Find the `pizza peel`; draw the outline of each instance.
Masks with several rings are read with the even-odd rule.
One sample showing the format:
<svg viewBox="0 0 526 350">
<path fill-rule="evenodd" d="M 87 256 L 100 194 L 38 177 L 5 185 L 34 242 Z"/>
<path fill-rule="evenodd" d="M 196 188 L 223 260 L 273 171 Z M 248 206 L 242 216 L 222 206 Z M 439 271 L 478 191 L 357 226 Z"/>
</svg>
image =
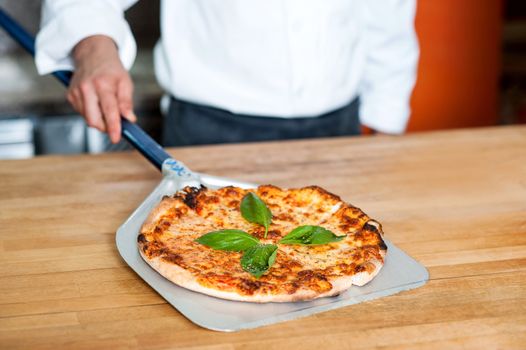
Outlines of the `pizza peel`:
<svg viewBox="0 0 526 350">
<path fill-rule="evenodd" d="M 137 248 L 137 238 L 141 226 L 149 213 L 160 201 L 163 196 L 172 194 L 186 186 L 196 186 L 203 185 L 213 189 L 230 185 L 246 188 L 253 188 L 258 185 L 190 171 L 184 164 L 174 159 L 138 126 L 122 118 L 122 136 L 163 173 L 161 182 L 121 226 L 117 231 L 116 244 L 120 255 L 131 268 L 169 303 L 188 319 L 201 327 L 218 331 L 235 331 L 258 327 L 314 314 L 394 294 L 402 291 L 416 288 L 425 284 L 429 277 L 427 269 L 386 239 L 388 250 L 385 264 L 379 274 L 370 282 L 362 287 L 353 286 L 336 297 L 328 297 L 306 302 L 257 304 L 224 300 L 191 291 L 177 286 L 163 277 L 150 267 L 141 257 Z M 0 24 L 21 46 L 34 55 L 34 38 L 0 8 Z M 68 86 L 72 73 L 68 71 L 59 71 L 53 73 L 64 85 Z"/>
</svg>

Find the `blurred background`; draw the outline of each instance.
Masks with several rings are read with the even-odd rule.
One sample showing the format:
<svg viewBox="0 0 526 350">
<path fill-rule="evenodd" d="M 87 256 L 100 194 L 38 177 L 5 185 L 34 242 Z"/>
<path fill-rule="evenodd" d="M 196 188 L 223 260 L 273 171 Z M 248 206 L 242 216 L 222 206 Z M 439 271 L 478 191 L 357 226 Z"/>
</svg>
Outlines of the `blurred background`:
<svg viewBox="0 0 526 350">
<path fill-rule="evenodd" d="M 421 52 L 417 82 L 412 99 L 412 113 L 408 132 L 526 123 L 526 0 L 418 0 L 416 27 L 420 42 Z M 26 158 L 41 154 L 94 153 L 126 149 L 126 144 L 111 145 L 105 135 L 87 128 L 82 120 L 66 102 L 64 88 L 50 76 L 38 77 L 32 58 L 24 52 L 0 29 L 0 159 Z M 152 49 L 159 35 L 159 0 L 139 1 L 126 13 L 139 47 L 137 59 L 131 72 L 135 85 L 135 105 L 140 125 L 155 138 L 159 138 L 162 118 L 159 103 L 162 92 L 156 83 L 153 70 Z M 28 0 L 0 0 L 0 5 L 34 34 L 39 29 L 40 1 Z"/>
</svg>

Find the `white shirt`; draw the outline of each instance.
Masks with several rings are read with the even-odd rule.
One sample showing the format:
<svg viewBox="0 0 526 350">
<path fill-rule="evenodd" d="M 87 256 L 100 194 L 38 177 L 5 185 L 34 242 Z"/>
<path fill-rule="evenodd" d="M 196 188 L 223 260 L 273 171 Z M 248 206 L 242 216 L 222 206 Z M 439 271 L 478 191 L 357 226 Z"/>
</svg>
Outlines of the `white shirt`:
<svg viewBox="0 0 526 350">
<path fill-rule="evenodd" d="M 316 116 L 342 107 L 359 95 L 361 100 L 360 117 L 363 124 L 383 132 L 400 133 L 404 131 L 410 114 L 409 101 L 415 80 L 418 55 L 418 45 L 414 29 L 415 0 L 163 0 L 161 4 L 161 37 L 155 48 L 154 56 L 156 76 L 161 86 L 169 93 L 180 99 L 221 108 L 236 113 L 290 118 Z M 36 41 L 36 64 L 40 73 L 45 74 L 57 70 L 73 69 L 71 50 L 83 38 L 97 34 L 107 35 L 116 42 L 123 65 L 129 69 L 133 63 L 136 53 L 136 44 L 122 12 L 137 1 L 130 0 L 48 0 L 44 2 L 41 28 Z"/>
</svg>

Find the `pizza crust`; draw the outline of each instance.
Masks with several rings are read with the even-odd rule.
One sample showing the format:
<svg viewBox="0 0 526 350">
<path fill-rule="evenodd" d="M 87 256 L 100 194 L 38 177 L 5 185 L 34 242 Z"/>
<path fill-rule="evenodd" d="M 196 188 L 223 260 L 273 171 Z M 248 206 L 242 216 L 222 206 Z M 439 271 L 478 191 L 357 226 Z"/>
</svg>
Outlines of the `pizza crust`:
<svg viewBox="0 0 526 350">
<path fill-rule="evenodd" d="M 327 256 L 328 262 L 335 266 L 342 261 L 331 261 L 329 257 L 335 252 L 340 253 L 341 246 L 326 245 L 315 248 L 284 246 L 281 264 L 276 259 L 275 270 L 284 270 L 280 278 L 273 280 L 273 267 L 259 280 L 241 270 L 238 257 L 234 259 L 224 254 L 240 254 L 233 252 L 221 252 L 195 243 L 193 238 L 210 231 L 214 225 L 225 224 L 222 220 L 209 222 L 218 213 L 228 213 L 220 206 L 227 202 L 229 208 L 227 224 L 246 225 L 240 228 L 256 236 L 260 233 L 257 226 L 239 220 L 236 205 L 247 190 L 232 188 L 212 193 L 222 196 L 220 204 L 215 197 L 203 197 L 199 191 L 192 188 L 190 202 L 183 192 L 171 197 L 164 197 L 148 216 L 143 225 L 138 240 L 139 251 L 143 259 L 154 269 L 170 281 L 186 289 L 224 299 L 257 303 L 302 301 L 338 295 L 354 285 L 363 286 L 377 275 L 384 264 L 387 248 L 382 238 L 382 227 L 378 222 L 369 218 L 359 209 L 348 205 L 330 193 L 326 202 L 320 202 L 318 212 L 313 219 L 302 209 L 301 220 L 320 220 L 335 230 L 335 220 L 351 234 L 362 240 L 347 238 L 348 254 L 358 254 L 355 272 L 323 276 L 323 269 L 318 269 L 300 253 L 306 249 L 310 249 L 321 258 Z M 289 257 L 288 252 L 292 257 L 305 264 L 301 268 L 321 274 L 320 281 L 331 286 L 326 289 L 313 287 L 306 282 L 291 290 L 284 290 L 282 285 L 289 283 L 287 273 L 299 275 L 303 272 L 287 265 Z M 279 231 L 280 227 L 289 229 L 298 223 L 284 215 L 273 205 L 283 200 L 285 191 L 301 191 L 305 189 L 291 190 L 282 190 L 272 186 L 258 188 L 258 194 L 268 202 L 273 214 L 277 213 L 274 231 Z M 233 287 L 223 288 L 212 283 L 202 283 L 202 279 L 218 270 L 224 274 L 231 274 L 234 281 L 244 281 L 249 284 L 271 286 L 267 288 L 259 287 L 248 291 Z M 319 191 L 314 187 L 310 187 L 306 195 L 325 196 L 326 191 Z M 184 225 L 184 219 L 196 224 L 188 226 L 192 229 L 186 233 L 188 227 Z M 306 203 L 306 208 L 312 209 L 309 203 L 298 202 L 300 207 Z M 200 200 L 208 205 L 200 208 Z M 327 211 L 331 214 L 333 219 L 327 219 Z M 287 221 L 295 222 L 289 227 Z M 221 256 L 225 260 L 214 260 Z M 323 253 L 323 249 L 328 249 L 328 253 Z M 274 241 L 280 240 L 279 234 Z M 272 193 L 265 199 L 266 193 Z M 344 255 L 343 261 L 349 257 Z M 211 263 L 206 261 L 210 257 Z M 209 203 L 213 203 L 209 209 Z"/>
<path fill-rule="evenodd" d="M 154 230 L 160 218 L 164 215 L 175 205 L 176 201 L 173 197 L 164 196 L 159 204 L 151 211 L 141 227 L 140 232 L 150 232 Z"/>
<path fill-rule="evenodd" d="M 333 288 L 328 292 L 320 294 L 313 291 L 303 290 L 299 290 L 293 294 L 281 295 L 266 294 L 243 295 L 233 292 L 229 292 L 205 287 L 197 282 L 196 278 L 188 271 L 176 265 L 167 263 L 158 258 L 149 259 L 140 249 L 140 253 L 143 258 L 150 266 L 164 277 L 179 286 L 196 292 L 227 300 L 261 303 L 274 302 L 292 302 L 310 300 L 325 297 L 336 296 L 349 289 L 352 285 L 363 286 L 373 279 L 379 272 L 383 265 L 381 261 L 374 261 L 375 267 L 373 273 L 361 272 L 352 276 L 336 279 L 331 281 Z"/>
</svg>

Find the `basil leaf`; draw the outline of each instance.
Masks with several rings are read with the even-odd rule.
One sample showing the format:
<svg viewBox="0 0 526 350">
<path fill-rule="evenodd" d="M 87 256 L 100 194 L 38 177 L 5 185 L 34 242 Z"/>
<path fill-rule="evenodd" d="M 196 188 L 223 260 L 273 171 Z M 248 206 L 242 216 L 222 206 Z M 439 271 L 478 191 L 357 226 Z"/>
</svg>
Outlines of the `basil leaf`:
<svg viewBox="0 0 526 350">
<path fill-rule="evenodd" d="M 324 244 L 328 243 L 341 241 L 345 236 L 336 236 L 333 232 L 322 227 L 318 226 L 304 225 L 306 226 L 300 226 L 296 228 L 280 240 L 279 243 L 284 244 L 316 245 Z"/>
<path fill-rule="evenodd" d="M 240 208 L 242 216 L 249 222 L 259 224 L 265 227 L 265 232 L 264 237 L 267 238 L 268 229 L 272 219 L 272 214 L 266 205 L 256 194 L 250 192 L 244 196 L 241 202 Z"/>
<path fill-rule="evenodd" d="M 246 250 L 241 260 L 241 265 L 243 269 L 251 274 L 257 278 L 260 278 L 274 263 L 276 258 L 277 252 L 278 247 L 273 244 L 260 244 Z"/>
<path fill-rule="evenodd" d="M 227 229 L 223 230 L 215 231 L 207 233 L 196 239 L 197 242 L 214 249 L 230 251 L 243 251 L 257 245 L 259 240 L 247 233 L 241 230 Z"/>
</svg>

